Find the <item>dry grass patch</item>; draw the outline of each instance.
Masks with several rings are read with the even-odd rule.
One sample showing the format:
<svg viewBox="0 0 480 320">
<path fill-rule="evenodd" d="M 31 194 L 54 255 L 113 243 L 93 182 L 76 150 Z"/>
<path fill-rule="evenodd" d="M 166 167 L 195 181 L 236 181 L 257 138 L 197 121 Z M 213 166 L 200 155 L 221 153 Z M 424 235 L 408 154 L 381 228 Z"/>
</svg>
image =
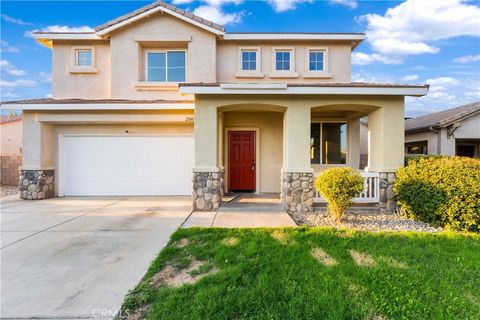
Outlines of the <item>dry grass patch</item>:
<svg viewBox="0 0 480 320">
<path fill-rule="evenodd" d="M 372 256 L 366 253 L 362 253 L 354 250 L 349 250 L 349 252 L 352 258 L 357 265 L 363 267 L 371 267 L 376 266 L 376 262 Z"/>
<path fill-rule="evenodd" d="M 222 244 L 226 246 L 231 247 L 237 246 L 240 242 L 240 240 L 236 237 L 227 237 L 222 240 Z"/>
<path fill-rule="evenodd" d="M 409 267 L 406 263 L 399 261 L 391 257 L 387 257 L 383 256 L 378 259 L 392 268 L 404 269 L 408 269 Z"/>
<path fill-rule="evenodd" d="M 334 266 L 338 264 L 338 262 L 332 257 L 327 253 L 320 248 L 314 248 L 313 250 L 312 248 L 311 254 L 317 261 L 326 266 Z"/>
<path fill-rule="evenodd" d="M 467 299 L 471 304 L 476 306 L 480 308 L 480 301 L 474 296 L 469 292 L 467 292 L 466 295 L 465 295 Z"/>
<path fill-rule="evenodd" d="M 205 261 L 201 261 L 193 260 L 187 268 L 179 269 L 175 268 L 171 265 L 167 265 L 159 272 L 153 276 L 149 284 L 155 288 L 159 288 L 163 286 L 169 287 L 176 288 L 180 287 L 186 284 L 193 284 L 197 282 L 204 277 L 218 272 L 218 269 L 214 266 Z"/>
<path fill-rule="evenodd" d="M 184 248 L 189 245 L 189 240 L 185 238 L 183 238 L 179 240 L 176 244 L 177 247 L 180 248 Z"/>
<path fill-rule="evenodd" d="M 138 308 L 133 311 L 129 312 L 128 313 L 127 315 L 121 318 L 121 319 L 132 320 L 141 320 L 145 319 L 147 314 L 150 307 L 150 305 L 144 305 Z"/>
</svg>

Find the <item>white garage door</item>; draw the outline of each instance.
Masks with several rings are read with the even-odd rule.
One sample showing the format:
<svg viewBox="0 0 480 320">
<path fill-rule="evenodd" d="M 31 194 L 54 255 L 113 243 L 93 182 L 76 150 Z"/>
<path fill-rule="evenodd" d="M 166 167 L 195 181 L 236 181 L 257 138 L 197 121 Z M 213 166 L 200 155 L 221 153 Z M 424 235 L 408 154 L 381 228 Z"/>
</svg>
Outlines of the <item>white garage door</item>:
<svg viewBox="0 0 480 320">
<path fill-rule="evenodd" d="M 193 136 L 64 136 L 61 157 L 61 177 L 64 196 L 99 196 L 122 195 L 190 195 L 192 188 L 192 175 L 194 144 Z"/>
</svg>

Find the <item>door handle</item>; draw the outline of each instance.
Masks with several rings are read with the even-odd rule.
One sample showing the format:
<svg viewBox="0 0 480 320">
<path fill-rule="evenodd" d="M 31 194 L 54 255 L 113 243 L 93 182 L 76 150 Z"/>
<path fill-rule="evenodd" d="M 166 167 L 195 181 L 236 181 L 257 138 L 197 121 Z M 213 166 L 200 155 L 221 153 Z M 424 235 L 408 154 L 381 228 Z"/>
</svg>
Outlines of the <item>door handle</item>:
<svg viewBox="0 0 480 320">
<path fill-rule="evenodd" d="M 255 169 L 255 163 L 253 163 L 252 166 L 252 171 L 256 170 Z"/>
</svg>

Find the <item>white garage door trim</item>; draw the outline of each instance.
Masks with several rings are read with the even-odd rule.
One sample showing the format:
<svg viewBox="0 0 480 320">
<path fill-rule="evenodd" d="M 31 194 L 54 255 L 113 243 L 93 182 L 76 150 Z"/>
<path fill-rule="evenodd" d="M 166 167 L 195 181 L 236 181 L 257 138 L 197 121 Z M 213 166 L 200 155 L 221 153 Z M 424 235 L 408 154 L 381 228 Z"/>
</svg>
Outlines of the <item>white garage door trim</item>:
<svg viewBox="0 0 480 320">
<path fill-rule="evenodd" d="M 58 195 L 62 197 L 65 196 L 66 187 L 65 178 L 66 177 L 65 170 L 65 139 L 71 137 L 122 137 L 129 138 L 152 137 L 190 137 L 193 139 L 193 134 L 59 134 L 58 139 L 58 177 L 57 175 L 58 183 Z M 190 151 L 192 155 L 192 163 L 191 167 L 193 168 L 193 157 L 194 147 L 192 144 L 192 150 Z M 190 183 L 187 188 L 191 188 Z M 191 181 L 191 176 L 188 180 Z"/>
</svg>

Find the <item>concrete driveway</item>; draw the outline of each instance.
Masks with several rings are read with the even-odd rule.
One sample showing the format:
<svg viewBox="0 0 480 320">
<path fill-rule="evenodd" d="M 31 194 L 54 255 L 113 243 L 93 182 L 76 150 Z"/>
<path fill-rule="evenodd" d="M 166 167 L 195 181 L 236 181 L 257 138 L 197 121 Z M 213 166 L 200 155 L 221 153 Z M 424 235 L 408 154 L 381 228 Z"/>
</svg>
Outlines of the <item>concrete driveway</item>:
<svg viewBox="0 0 480 320">
<path fill-rule="evenodd" d="M 171 234 L 184 222 L 190 212 L 191 201 L 189 197 L 114 197 L 110 198 L 60 198 L 38 201 L 25 201 L 10 199 L 2 199 L 1 218 L 1 318 L 53 318 L 57 319 L 100 318 L 108 318 L 118 310 L 127 292 L 137 284 L 145 273 L 150 263 L 167 243 Z"/>
</svg>

